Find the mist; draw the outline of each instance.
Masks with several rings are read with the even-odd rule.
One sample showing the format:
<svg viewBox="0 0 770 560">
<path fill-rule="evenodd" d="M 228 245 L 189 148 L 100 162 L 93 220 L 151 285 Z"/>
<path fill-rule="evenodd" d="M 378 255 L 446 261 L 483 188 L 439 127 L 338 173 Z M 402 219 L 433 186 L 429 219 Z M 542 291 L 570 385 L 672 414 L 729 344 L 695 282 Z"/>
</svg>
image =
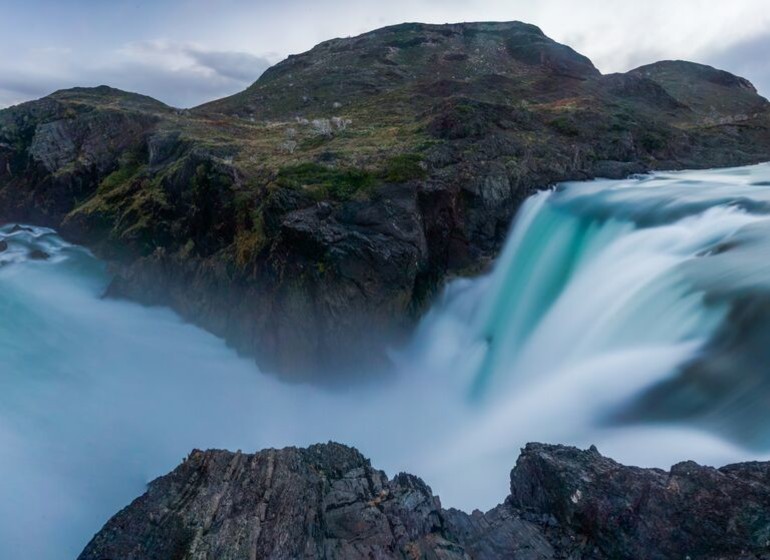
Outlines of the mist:
<svg viewBox="0 0 770 560">
<path fill-rule="evenodd" d="M 768 446 L 752 448 L 695 422 L 615 422 L 611 416 L 649 389 L 677 375 L 678 367 L 699 354 L 726 320 L 730 297 L 723 271 L 750 261 L 751 235 L 734 258 L 719 258 L 714 266 L 698 266 L 708 250 L 768 222 L 763 212 L 750 212 L 724 200 L 724 188 L 738 189 L 755 210 L 770 200 L 770 190 L 753 185 L 770 175 L 770 165 L 735 170 L 658 175 L 624 181 L 573 184 L 536 195 L 523 206 L 493 273 L 476 279 L 460 279 L 450 284 L 421 323 L 408 347 L 393 351 L 393 370 L 376 378 L 363 371 L 343 389 L 287 383 L 226 346 L 223 341 L 183 321 L 171 311 L 101 298 L 109 279 L 103 264 L 83 248 L 71 245 L 46 228 L 0 228 L 8 249 L 0 254 L 0 426 L 2 502 L 0 506 L 0 557 L 73 558 L 112 513 L 142 493 L 148 481 L 171 470 L 194 448 L 258 449 L 336 440 L 357 447 L 391 476 L 400 470 L 420 474 L 449 507 L 488 509 L 507 495 L 507 476 L 523 443 L 533 440 L 598 446 L 603 452 L 633 464 L 665 467 L 684 458 L 715 464 L 763 456 Z M 767 286 L 767 269 L 751 274 L 757 281 L 740 289 L 757 290 Z M 721 289 L 722 304 L 707 303 L 705 292 Z M 658 223 L 645 223 L 644 214 L 657 208 Z M 696 197 L 684 196 L 685 192 L 695 180 L 700 186 Z M 609 207 L 619 219 L 603 219 Z M 564 268 L 567 253 L 573 264 Z"/>
</svg>

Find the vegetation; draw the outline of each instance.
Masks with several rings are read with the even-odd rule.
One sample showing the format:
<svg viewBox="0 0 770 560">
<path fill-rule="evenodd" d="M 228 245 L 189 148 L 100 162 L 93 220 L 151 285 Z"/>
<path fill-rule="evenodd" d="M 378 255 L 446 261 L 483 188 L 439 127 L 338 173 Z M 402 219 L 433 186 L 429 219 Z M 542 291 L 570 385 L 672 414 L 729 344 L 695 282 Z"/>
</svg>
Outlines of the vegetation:
<svg viewBox="0 0 770 560">
<path fill-rule="evenodd" d="M 549 126 L 559 133 L 566 136 L 572 137 L 576 137 L 579 135 L 580 131 L 578 127 L 572 119 L 564 116 L 560 116 L 550 121 Z"/>
<path fill-rule="evenodd" d="M 375 185 L 375 176 L 367 170 L 347 167 L 339 168 L 328 167 L 315 163 L 304 163 L 285 167 L 279 170 L 276 182 L 279 186 L 307 190 L 310 194 L 319 199 L 330 198 L 337 200 L 348 200 L 359 194 L 367 191 Z"/>
<path fill-rule="evenodd" d="M 266 244 L 267 240 L 260 227 L 259 229 L 243 230 L 237 232 L 234 240 L 235 258 L 237 265 L 242 267 L 253 261 Z"/>
<path fill-rule="evenodd" d="M 414 154 L 402 154 L 391 158 L 387 161 L 382 174 L 383 178 L 386 182 L 397 183 L 407 182 L 413 180 L 423 179 L 427 176 L 427 172 L 423 165 L 421 156 Z"/>
<path fill-rule="evenodd" d="M 146 166 L 136 161 L 132 161 L 124 165 L 119 166 L 116 170 L 102 180 L 98 189 L 98 193 L 106 193 L 111 191 L 128 183 L 141 174 L 146 170 Z"/>
<path fill-rule="evenodd" d="M 649 131 L 642 134 L 640 141 L 641 146 L 648 152 L 653 152 L 661 149 L 666 146 L 666 141 L 661 135 L 654 132 L 649 132 Z"/>
</svg>

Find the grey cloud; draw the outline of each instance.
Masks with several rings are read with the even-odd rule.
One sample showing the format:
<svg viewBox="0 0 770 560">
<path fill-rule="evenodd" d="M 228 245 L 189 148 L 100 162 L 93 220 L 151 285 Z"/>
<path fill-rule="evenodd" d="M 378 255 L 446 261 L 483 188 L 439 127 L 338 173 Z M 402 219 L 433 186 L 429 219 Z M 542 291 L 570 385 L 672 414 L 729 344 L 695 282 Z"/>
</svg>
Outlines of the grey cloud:
<svg viewBox="0 0 770 560">
<path fill-rule="evenodd" d="M 187 53 L 201 66 L 212 70 L 223 77 L 241 81 L 253 82 L 272 64 L 265 58 L 242 52 L 218 51 L 207 51 L 196 49 L 188 49 Z"/>
<path fill-rule="evenodd" d="M 55 79 L 50 77 L 15 71 L 5 71 L 0 74 L 0 108 L 20 103 L 31 99 L 35 99 L 48 94 L 62 87 L 70 87 L 70 84 Z"/>
<path fill-rule="evenodd" d="M 128 63 L 119 67 L 90 72 L 86 79 L 86 85 L 95 85 L 103 83 L 119 88 L 148 95 L 175 107 L 191 107 L 208 101 L 237 93 L 249 85 L 250 81 L 233 79 L 216 74 L 212 75 L 201 72 L 194 68 L 186 68 L 171 70 L 161 67 L 138 63 Z"/>
<path fill-rule="evenodd" d="M 53 65 L 20 64 L 15 68 L 0 69 L 0 108 L 47 95 L 56 90 L 77 86 L 107 85 L 152 96 L 172 106 L 189 107 L 239 92 L 255 81 L 270 64 L 266 58 L 243 52 L 207 50 L 187 45 L 160 43 L 156 46 L 148 42 L 139 46 L 131 57 L 117 51 L 105 61 L 89 65 L 86 56 L 74 52 L 56 60 L 56 74 L 51 73 Z M 188 60 L 189 64 L 168 63 L 168 54 Z"/>
</svg>

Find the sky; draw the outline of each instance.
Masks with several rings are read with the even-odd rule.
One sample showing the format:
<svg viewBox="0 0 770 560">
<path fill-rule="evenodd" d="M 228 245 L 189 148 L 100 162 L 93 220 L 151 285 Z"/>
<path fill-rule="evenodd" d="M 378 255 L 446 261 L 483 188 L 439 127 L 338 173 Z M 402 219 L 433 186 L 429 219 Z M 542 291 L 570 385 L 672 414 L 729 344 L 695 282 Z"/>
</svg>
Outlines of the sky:
<svg viewBox="0 0 770 560">
<path fill-rule="evenodd" d="M 383 26 L 408 21 L 437 22 L 522 20 L 537 25 L 548 35 L 588 56 L 603 73 L 623 71 L 661 59 L 686 59 L 719 67 L 750 79 L 764 96 L 770 96 L 770 11 L 765 0 L 509 0 L 183 0 L 0 0 L 0 108 L 40 97 L 62 88 L 105 84 L 150 95 L 173 106 L 187 107 L 238 92 L 248 86 L 270 65 L 330 38 L 351 36 Z"/>
</svg>

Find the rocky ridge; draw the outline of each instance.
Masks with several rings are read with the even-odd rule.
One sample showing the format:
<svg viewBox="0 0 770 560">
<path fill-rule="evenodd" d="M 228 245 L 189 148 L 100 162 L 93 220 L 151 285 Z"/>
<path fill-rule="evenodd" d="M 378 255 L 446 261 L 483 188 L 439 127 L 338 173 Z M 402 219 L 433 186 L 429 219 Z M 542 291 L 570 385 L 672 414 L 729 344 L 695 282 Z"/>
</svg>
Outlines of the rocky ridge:
<svg viewBox="0 0 770 560">
<path fill-rule="evenodd" d="M 115 276 L 109 294 L 167 306 L 259 359 L 260 364 L 298 378 L 318 378 L 383 359 L 383 347 L 402 338 L 447 277 L 480 271 L 499 249 L 518 205 L 534 191 L 563 180 L 615 177 L 648 170 L 739 165 L 767 160 L 770 153 L 770 106 L 746 80 L 706 66 L 680 61 L 658 62 L 624 74 L 602 75 L 585 56 L 548 38 L 534 25 L 512 23 L 404 24 L 327 42 L 275 65 L 241 94 L 189 110 L 177 110 L 146 97 L 105 87 L 71 89 L 0 111 L 0 222 L 29 222 L 53 227 L 110 262 Z"/>
<path fill-rule="evenodd" d="M 668 471 L 622 466 L 593 449 L 585 450 L 556 445 L 528 444 L 523 450 L 510 476 L 510 495 L 500 505 L 486 513 L 445 509 L 422 480 L 404 473 L 389 479 L 353 448 L 331 443 L 302 449 L 290 448 L 247 454 L 222 451 L 194 451 L 175 471 L 152 482 L 146 493 L 112 518 L 85 548 L 79 560 L 135 560 L 283 558 L 472 559 L 651 559 L 692 558 L 717 560 L 770 558 L 770 463 L 744 463 L 716 469 L 684 461 Z"/>
</svg>

